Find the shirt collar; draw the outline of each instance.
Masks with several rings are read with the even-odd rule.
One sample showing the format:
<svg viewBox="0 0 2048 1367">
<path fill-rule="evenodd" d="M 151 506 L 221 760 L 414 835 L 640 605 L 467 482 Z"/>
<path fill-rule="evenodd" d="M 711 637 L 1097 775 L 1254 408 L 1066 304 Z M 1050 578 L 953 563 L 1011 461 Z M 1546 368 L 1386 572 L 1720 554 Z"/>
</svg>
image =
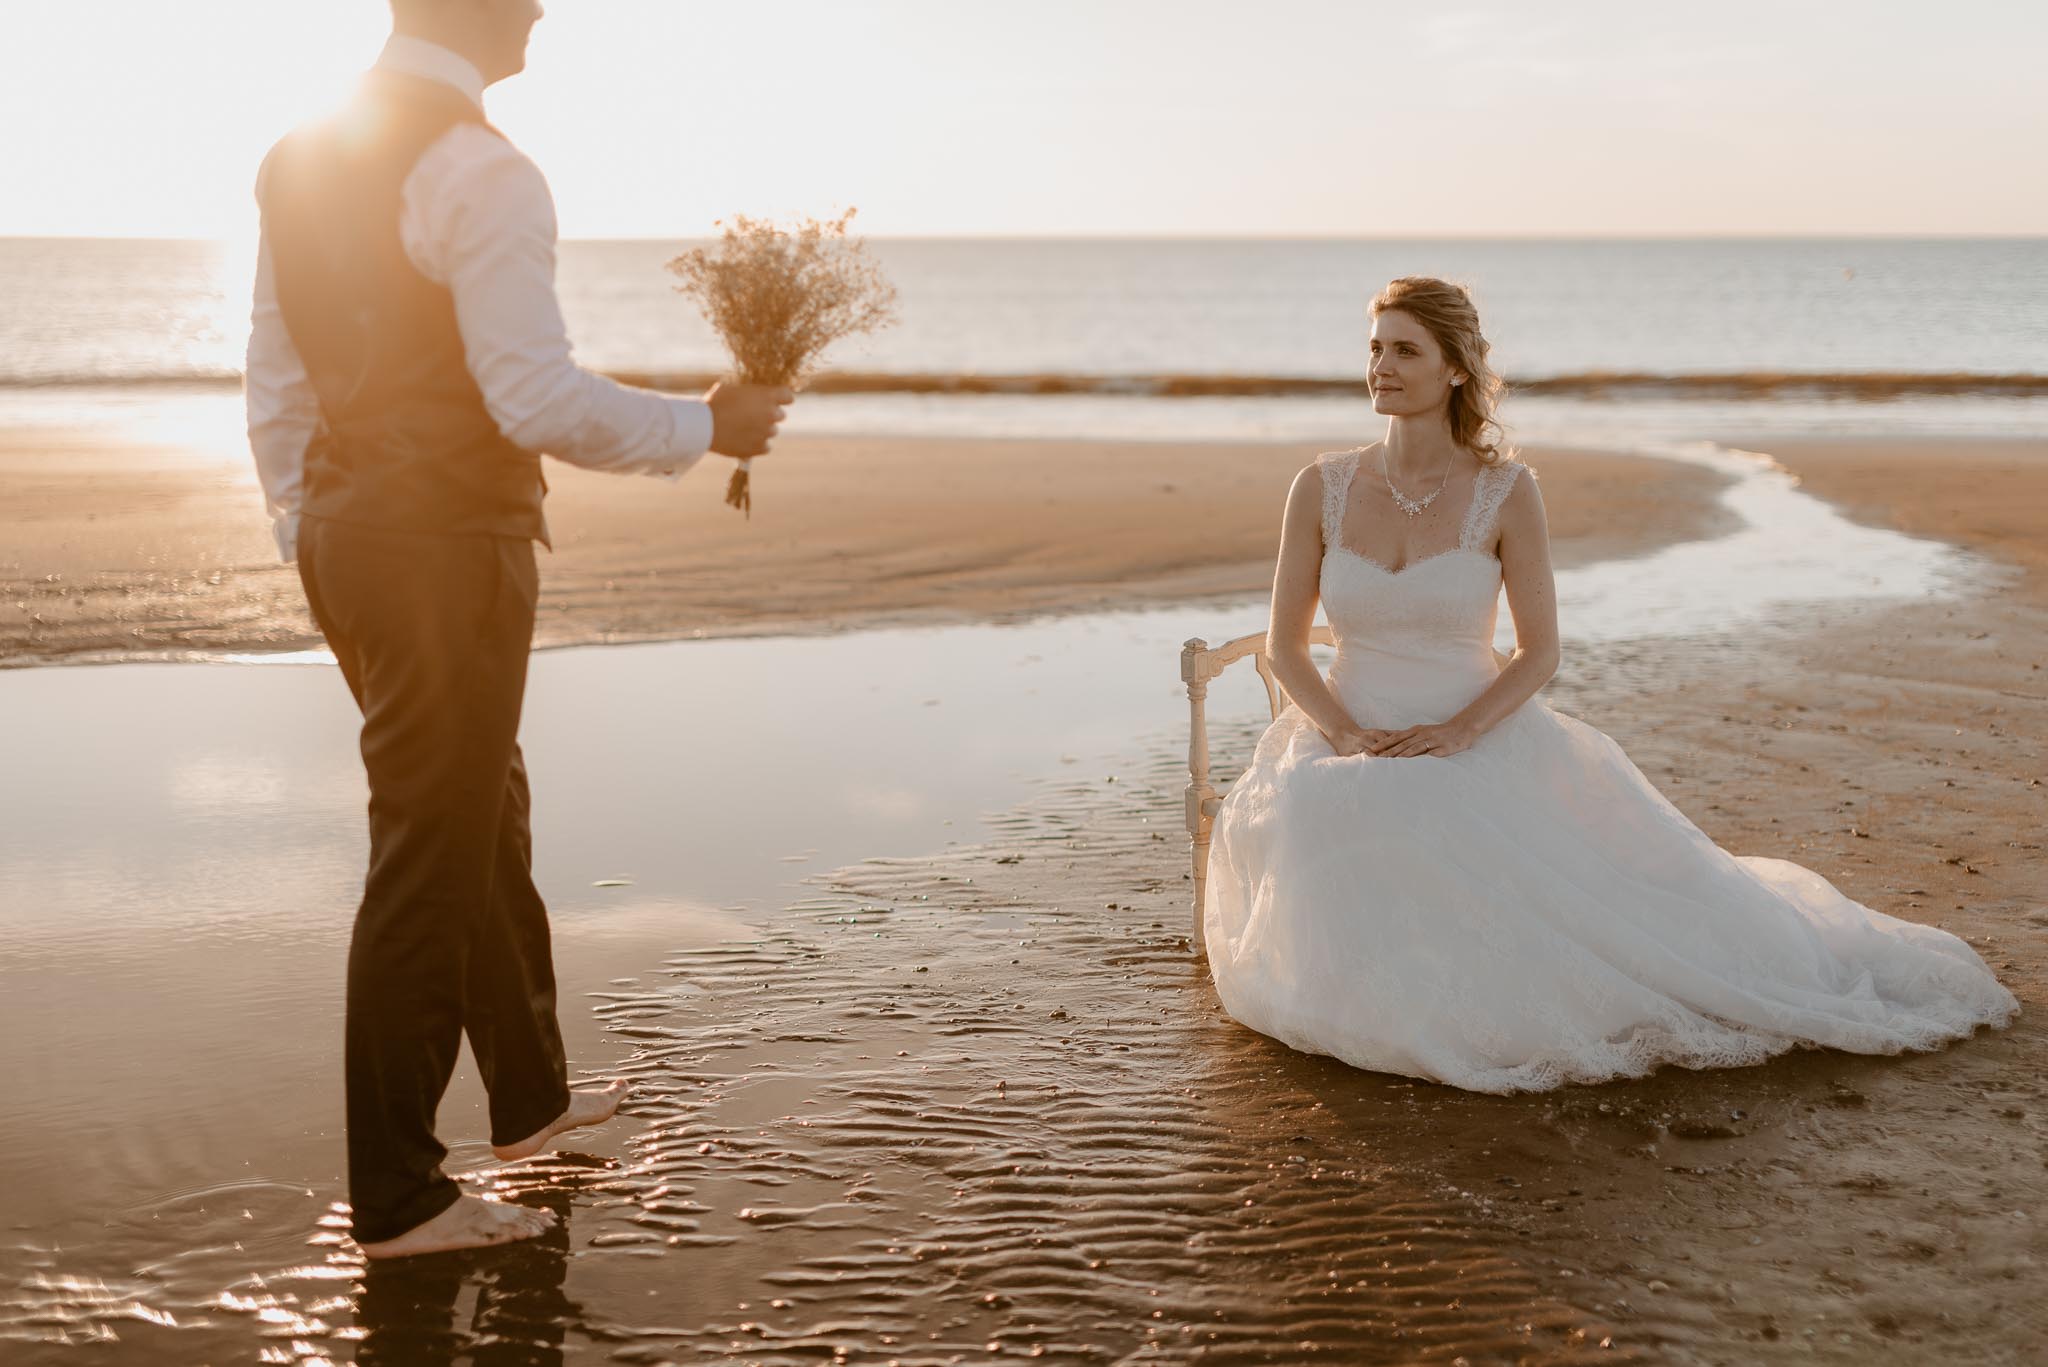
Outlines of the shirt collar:
<svg viewBox="0 0 2048 1367">
<path fill-rule="evenodd" d="M 392 34 L 375 64 L 379 69 L 436 81 L 454 88 L 480 108 L 485 84 L 481 74 L 473 64 L 455 52 L 434 43 L 407 34 Z"/>
</svg>

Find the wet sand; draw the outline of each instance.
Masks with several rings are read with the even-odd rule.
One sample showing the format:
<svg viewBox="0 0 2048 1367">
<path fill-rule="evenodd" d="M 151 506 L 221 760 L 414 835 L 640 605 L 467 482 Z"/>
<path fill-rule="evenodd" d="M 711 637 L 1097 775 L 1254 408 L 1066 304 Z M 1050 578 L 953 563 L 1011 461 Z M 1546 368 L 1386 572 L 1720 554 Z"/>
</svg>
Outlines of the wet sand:
<svg viewBox="0 0 2048 1367">
<path fill-rule="evenodd" d="M 664 1202 L 689 1202 L 681 1243 L 771 1230 L 794 1261 L 733 1282 L 750 1317 L 653 1337 L 678 1358 L 736 1341 L 752 1360 L 795 1361 L 891 1331 L 943 1361 L 1039 1351 L 1060 1361 L 2025 1362 L 2048 1355 L 2048 1028 L 2048 874 L 2040 855 L 2048 811 L 2048 581 L 2016 570 L 2007 587 L 1962 606 L 1848 609 L 1808 631 L 1591 649 L 1570 662 L 1552 697 L 1615 735 L 1665 791 L 1731 849 L 1801 860 L 1878 909 L 1951 927 L 1974 943 L 2025 1003 L 2016 1025 L 1934 1054 L 1888 1059 L 1805 1051 L 1759 1067 L 1499 1099 L 1365 1073 L 1291 1052 L 1229 1023 L 1185 947 L 1186 895 L 1173 737 L 1132 770 L 1050 788 L 986 848 L 847 871 L 790 925 L 756 942 L 676 956 L 663 977 L 610 1002 L 649 1108 L 612 1226 L 625 1245 L 666 1243 Z M 2016 444 L 1947 454 L 1960 477 L 2001 471 L 2001 496 L 1946 507 L 1942 530 L 1998 558 L 2026 562 L 2048 519 L 2048 450 Z M 1863 516 L 1912 522 L 1922 490 L 1872 474 L 1840 446 L 1774 452 L 1811 482 L 1852 480 Z M 1247 724 L 1217 746 L 1242 758 L 1257 732 Z"/>
<path fill-rule="evenodd" d="M 1188 951 L 1181 738 L 1175 713 L 1114 773 L 1073 774 L 995 822 L 991 840 L 930 859 L 871 860 L 822 880 L 813 898 L 759 927 L 564 949 L 587 995 L 564 997 L 583 1064 L 637 1079 L 631 1116 L 565 1158 L 497 1175 L 504 1192 L 566 1210 L 567 1232 L 532 1250 L 365 1276 L 332 1228 L 303 1241 L 325 1198 L 305 1190 L 196 1192 L 115 1223 L 206 1217 L 198 1247 L 89 1285 L 34 1288 L 35 1312 L 114 1362 L 171 1360 L 195 1344 L 268 1345 L 290 1360 L 435 1361 L 481 1349 L 513 1361 L 1048 1362 L 2031 1362 L 2048 1353 L 2047 875 L 2040 855 L 2048 792 L 2048 443 L 1889 449 L 1871 466 L 1843 446 L 1771 446 L 1772 455 L 1865 520 L 1949 535 L 2010 566 L 2000 586 L 1956 604 L 1846 607 L 1790 629 L 1569 651 L 1551 701 L 1613 735 L 1657 784 L 1725 846 L 1806 862 L 1873 907 L 1963 933 L 2023 999 L 2017 1024 L 1932 1055 L 1884 1059 L 1804 1052 L 1755 1067 L 1513 1098 L 1470 1095 L 1298 1055 L 1229 1022 Z M 1997 490 L 1940 506 L 1938 528 L 1914 472 L 1938 457 L 1946 486 Z M 1257 727 L 1239 722 L 1215 737 L 1221 765 L 1247 756 Z M 223 1292 L 221 1267 L 257 1268 Z"/>
<path fill-rule="evenodd" d="M 721 503 L 728 464 L 720 457 L 673 485 L 548 465 L 554 554 L 542 555 L 540 646 L 979 620 L 1259 593 L 1269 584 L 1278 517 L 1291 476 L 1319 449 L 1305 446 L 810 437 L 787 441 L 756 469 L 756 508 L 749 522 Z M 0 433 L 0 506 L 8 509 L 0 554 L 0 666 L 317 647 L 295 571 L 277 563 L 252 473 L 219 453 L 127 442 L 97 431 Z M 1529 455 L 1549 483 L 1560 563 L 1585 563 L 1725 529 L 1715 472 L 1622 454 L 1542 449 Z"/>
</svg>

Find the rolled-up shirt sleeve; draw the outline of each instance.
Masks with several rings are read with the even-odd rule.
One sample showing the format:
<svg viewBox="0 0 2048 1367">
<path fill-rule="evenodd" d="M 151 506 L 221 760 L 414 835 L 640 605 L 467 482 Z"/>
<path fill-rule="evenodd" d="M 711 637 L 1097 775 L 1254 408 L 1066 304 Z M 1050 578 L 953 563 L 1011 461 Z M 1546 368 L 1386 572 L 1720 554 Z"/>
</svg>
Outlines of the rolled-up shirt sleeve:
<svg viewBox="0 0 2048 1367">
<path fill-rule="evenodd" d="M 468 365 L 501 432 L 521 447 L 593 470 L 675 476 L 702 459 L 712 439 L 711 411 L 703 401 L 625 386 L 576 364 L 555 289 L 557 225 L 551 193 L 538 167 L 503 139 L 474 124 L 454 128 L 428 150 L 406 181 L 402 226 L 407 255 L 424 274 L 451 290 Z"/>
<path fill-rule="evenodd" d="M 305 452 L 320 420 L 317 396 L 280 312 L 267 233 L 259 246 L 250 333 L 244 368 L 244 395 L 248 435 L 280 559 L 288 563 L 295 559 Z"/>
</svg>

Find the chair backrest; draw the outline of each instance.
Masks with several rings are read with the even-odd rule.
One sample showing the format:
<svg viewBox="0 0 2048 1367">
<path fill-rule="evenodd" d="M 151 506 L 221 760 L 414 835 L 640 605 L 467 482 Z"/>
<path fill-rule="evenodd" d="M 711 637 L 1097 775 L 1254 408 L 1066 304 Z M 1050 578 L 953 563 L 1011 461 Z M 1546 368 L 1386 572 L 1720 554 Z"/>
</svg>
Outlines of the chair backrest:
<svg viewBox="0 0 2048 1367">
<path fill-rule="evenodd" d="M 1203 952 L 1203 913 L 1210 828 L 1222 801 L 1209 782 L 1209 752 L 1205 708 L 1208 683 L 1235 661 L 1250 657 L 1266 689 L 1270 715 L 1276 719 L 1287 703 L 1266 651 L 1266 634 L 1262 632 L 1239 637 L 1212 648 L 1199 637 L 1185 642 L 1181 655 L 1181 674 L 1190 702 L 1189 784 L 1184 796 L 1186 822 L 1193 846 L 1194 916 L 1191 939 L 1197 953 Z M 1312 629 L 1309 644 L 1329 646 L 1335 643 L 1329 627 L 1318 626 Z"/>
<path fill-rule="evenodd" d="M 1184 684 L 1205 683 L 1219 676 L 1226 667 L 1240 659 L 1250 658 L 1266 689 L 1270 717 L 1277 718 L 1288 702 L 1274 674 L 1266 648 L 1266 633 L 1260 632 L 1239 637 L 1212 648 L 1198 637 L 1184 644 L 1181 660 L 1181 673 Z M 1320 625 L 1312 628 L 1309 639 L 1311 646 L 1334 646 L 1335 640 L 1330 628 Z"/>
</svg>

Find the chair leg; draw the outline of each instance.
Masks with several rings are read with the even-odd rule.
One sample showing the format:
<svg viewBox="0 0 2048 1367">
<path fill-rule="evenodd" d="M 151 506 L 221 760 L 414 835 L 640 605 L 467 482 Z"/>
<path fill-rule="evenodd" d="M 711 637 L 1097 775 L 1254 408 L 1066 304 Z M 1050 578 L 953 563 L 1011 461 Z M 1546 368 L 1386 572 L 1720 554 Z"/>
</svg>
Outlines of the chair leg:
<svg viewBox="0 0 2048 1367">
<path fill-rule="evenodd" d="M 1192 920 L 1190 930 L 1191 949 L 1198 956 L 1205 954 L 1204 917 L 1206 898 L 1207 865 L 1211 841 L 1212 815 L 1215 793 L 1203 777 L 1198 777 L 1185 790 L 1184 798 L 1187 823 L 1191 839 Z"/>
<path fill-rule="evenodd" d="M 1182 674 L 1190 704 L 1189 770 L 1191 779 L 1185 793 L 1185 819 L 1192 843 L 1193 922 L 1191 929 L 1191 948 L 1198 957 L 1205 953 L 1203 926 L 1207 859 L 1210 841 L 1211 807 L 1215 794 L 1208 781 L 1209 755 L 1205 707 L 1209 666 L 1203 641 L 1191 639 L 1182 650 Z"/>
</svg>

